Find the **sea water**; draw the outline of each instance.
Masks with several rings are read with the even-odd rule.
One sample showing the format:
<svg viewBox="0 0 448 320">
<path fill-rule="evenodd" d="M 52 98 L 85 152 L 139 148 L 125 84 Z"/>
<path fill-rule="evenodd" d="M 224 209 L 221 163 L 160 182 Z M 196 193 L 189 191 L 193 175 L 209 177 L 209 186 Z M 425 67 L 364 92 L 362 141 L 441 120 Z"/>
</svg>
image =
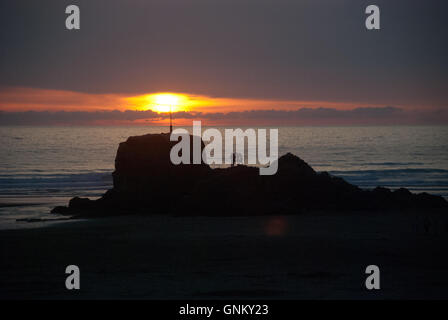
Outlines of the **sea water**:
<svg viewBox="0 0 448 320">
<path fill-rule="evenodd" d="M 125 141 L 129 136 L 169 131 L 166 127 L 153 126 L 51 127 L 0 126 L 0 229 L 37 226 L 42 223 L 27 223 L 16 219 L 46 220 L 57 217 L 48 213 L 55 205 L 66 205 L 71 197 L 76 196 L 99 198 L 112 184 L 111 174 L 114 168 L 114 161 L 119 142 Z M 363 188 L 369 189 L 378 186 L 394 188 L 406 187 L 415 192 L 427 192 L 448 197 L 448 126 L 364 126 L 362 127 L 279 127 L 279 155 L 290 152 L 300 157 L 318 171 L 327 171 Z"/>
</svg>

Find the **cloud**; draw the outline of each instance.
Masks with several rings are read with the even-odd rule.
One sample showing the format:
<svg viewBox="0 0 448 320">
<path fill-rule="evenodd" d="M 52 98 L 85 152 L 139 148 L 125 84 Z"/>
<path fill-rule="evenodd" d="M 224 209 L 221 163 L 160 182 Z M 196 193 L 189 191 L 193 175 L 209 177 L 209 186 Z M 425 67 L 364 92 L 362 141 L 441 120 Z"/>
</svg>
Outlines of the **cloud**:
<svg viewBox="0 0 448 320">
<path fill-rule="evenodd" d="M 118 122 L 120 123 L 131 122 L 142 119 L 156 119 L 160 118 L 160 115 L 150 110 L 144 111 L 123 111 L 114 110 L 110 111 L 96 111 L 92 112 L 84 111 L 34 111 L 10 112 L 0 111 L 0 125 L 40 125 L 79 124 L 111 123 L 112 124 Z"/>
<path fill-rule="evenodd" d="M 204 96 L 256 99 L 352 102 L 362 105 L 418 105 L 441 106 L 447 102 L 448 64 L 448 29 L 446 25 L 447 0 L 434 0 L 429 3 L 419 0 L 376 0 L 375 4 L 381 8 L 381 31 L 370 32 L 365 29 L 365 8 L 372 2 L 367 0 L 330 0 L 308 1 L 278 0 L 154 0 L 150 1 L 96 0 L 76 0 L 81 9 L 81 29 L 73 32 L 64 28 L 66 0 L 2 0 L 0 14 L 0 86 L 20 86 L 100 94 L 121 94 L 131 96 L 154 92 L 185 92 Z"/>
<path fill-rule="evenodd" d="M 346 110 L 340 110 L 332 108 L 301 108 L 294 110 L 256 110 L 228 112 L 178 112 L 172 115 L 177 123 L 190 125 L 192 120 L 202 120 L 207 124 L 240 125 L 244 124 L 253 125 L 361 125 L 424 124 L 448 124 L 448 112 L 442 109 L 421 111 L 407 110 L 391 106 L 383 107 L 363 107 Z M 112 110 L 91 112 L 85 111 L 34 111 L 12 112 L 0 111 L 0 125 L 57 125 L 122 124 L 145 123 L 165 124 L 170 115 L 166 113 L 159 113 L 149 110 L 145 111 L 129 110 L 124 111 Z"/>
<path fill-rule="evenodd" d="M 333 108 L 302 108 L 295 110 L 254 110 L 237 112 L 221 113 L 215 113 L 201 114 L 201 116 L 207 119 L 215 119 L 213 120 L 224 119 L 232 120 L 239 119 L 269 119 L 274 120 L 278 119 L 283 120 L 295 120 L 318 119 L 322 120 L 329 119 L 341 119 L 345 120 L 356 119 L 360 120 L 361 119 L 367 120 L 376 119 L 382 119 L 399 116 L 403 113 L 403 110 L 399 108 L 387 106 L 388 107 L 362 107 L 349 110 L 341 110 Z"/>
<path fill-rule="evenodd" d="M 92 110 L 108 110 L 123 108 L 129 105 L 126 101 L 125 96 L 116 94 L 90 94 L 79 92 L 60 90 L 50 90 L 37 88 L 17 87 L 0 87 L 0 109 L 6 111 L 16 111 L 37 110 L 56 111 L 63 110 L 67 111 Z"/>
</svg>

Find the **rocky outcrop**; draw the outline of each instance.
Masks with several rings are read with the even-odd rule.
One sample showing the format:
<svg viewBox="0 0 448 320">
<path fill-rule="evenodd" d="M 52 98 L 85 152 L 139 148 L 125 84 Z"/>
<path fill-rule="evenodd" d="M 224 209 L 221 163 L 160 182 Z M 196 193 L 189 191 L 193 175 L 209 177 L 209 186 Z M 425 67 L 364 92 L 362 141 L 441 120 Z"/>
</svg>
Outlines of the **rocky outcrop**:
<svg viewBox="0 0 448 320">
<path fill-rule="evenodd" d="M 116 157 L 113 175 L 113 188 L 109 190 L 99 199 L 95 201 L 76 197 L 70 200 L 68 207 L 57 207 L 51 212 L 65 214 L 87 216 L 99 216 L 136 213 L 151 214 L 198 215 L 238 215 L 281 214 L 296 214 L 305 210 L 410 209 L 417 208 L 422 209 L 447 208 L 448 204 L 444 198 L 427 194 L 413 194 L 405 189 L 391 190 L 379 187 L 373 190 L 363 190 L 335 176 L 314 171 L 305 161 L 290 153 L 278 158 L 278 172 L 271 176 L 260 176 L 258 168 L 241 165 L 223 169 L 212 169 L 204 163 L 192 165 L 185 164 L 173 165 L 169 157 L 171 148 L 176 142 L 171 142 L 168 134 L 149 134 L 144 136 L 130 137 L 126 142 L 120 143 Z M 200 140 L 201 148 L 205 147 Z M 193 144 L 192 136 L 189 143 Z"/>
</svg>

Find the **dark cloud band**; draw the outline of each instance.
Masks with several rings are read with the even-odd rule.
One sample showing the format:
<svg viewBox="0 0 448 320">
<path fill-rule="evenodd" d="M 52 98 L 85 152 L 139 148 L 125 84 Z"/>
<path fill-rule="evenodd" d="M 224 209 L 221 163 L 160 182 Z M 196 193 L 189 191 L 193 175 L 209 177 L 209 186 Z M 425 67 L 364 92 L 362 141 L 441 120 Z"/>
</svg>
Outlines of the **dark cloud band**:
<svg viewBox="0 0 448 320">
<path fill-rule="evenodd" d="M 311 125 L 342 124 L 340 125 L 373 124 L 448 124 L 448 113 L 445 109 L 412 111 L 390 106 L 384 107 L 366 107 L 347 110 L 339 110 L 331 108 L 302 108 L 295 110 L 257 110 L 230 112 L 226 113 L 178 112 L 173 114 L 173 119 L 196 120 L 208 120 L 214 123 L 228 124 L 235 122 L 239 124 L 244 123 L 255 125 L 259 123 L 277 125 L 286 124 Z M 150 122 L 164 120 L 170 116 L 166 113 L 157 113 L 151 110 L 143 111 L 134 111 L 130 110 L 124 111 L 113 110 L 92 112 L 84 111 L 77 111 L 73 112 L 67 111 L 38 111 L 8 112 L 0 111 L 0 125 L 54 125 L 58 124 L 65 125 L 105 123 L 118 123 L 129 124 L 138 121 L 146 121 Z"/>
</svg>

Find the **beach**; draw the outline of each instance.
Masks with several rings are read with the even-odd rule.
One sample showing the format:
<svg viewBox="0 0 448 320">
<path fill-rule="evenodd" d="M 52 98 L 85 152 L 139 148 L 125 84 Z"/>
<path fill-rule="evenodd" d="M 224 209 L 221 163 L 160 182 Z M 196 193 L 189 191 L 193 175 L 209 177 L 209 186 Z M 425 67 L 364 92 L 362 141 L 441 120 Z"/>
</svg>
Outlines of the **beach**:
<svg viewBox="0 0 448 320">
<path fill-rule="evenodd" d="M 409 212 L 310 212 L 293 216 L 223 217 L 123 216 L 55 223 L 45 227 L 0 231 L 1 260 L 0 269 L 0 299 L 7 299 L 274 299 L 446 299 L 448 282 L 447 232 L 448 220 L 445 213 Z M 73 264 L 80 268 L 82 289 L 69 291 L 65 287 L 65 267 Z M 368 291 L 365 287 L 365 267 L 376 264 L 381 270 L 381 289 Z"/>
</svg>

